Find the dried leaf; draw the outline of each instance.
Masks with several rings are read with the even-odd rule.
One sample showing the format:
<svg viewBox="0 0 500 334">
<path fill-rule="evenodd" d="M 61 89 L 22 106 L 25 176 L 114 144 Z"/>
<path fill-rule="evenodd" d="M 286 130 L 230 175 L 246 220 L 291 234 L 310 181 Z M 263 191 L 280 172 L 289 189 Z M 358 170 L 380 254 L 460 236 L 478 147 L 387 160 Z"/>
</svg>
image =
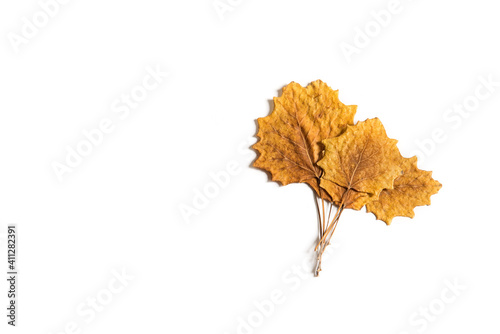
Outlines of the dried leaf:
<svg viewBox="0 0 500 334">
<path fill-rule="evenodd" d="M 345 132 L 338 137 L 324 140 L 325 156 L 317 163 L 324 171 L 322 178 L 337 185 L 338 187 L 323 180 L 321 186 L 327 189 L 333 200 L 337 203 L 343 202 L 346 207 L 359 209 L 371 199 L 379 194 L 384 188 L 392 189 L 394 180 L 403 171 L 399 165 L 400 155 L 396 145 L 397 140 L 388 138 L 382 124 L 378 118 L 374 118 L 349 126 Z"/>
<path fill-rule="evenodd" d="M 292 183 L 307 183 L 312 187 L 318 196 L 327 200 L 332 200 L 319 186 L 319 181 L 323 171 L 316 164 L 321 157 L 323 149 L 321 141 L 325 139 L 337 136 L 344 131 L 347 125 L 352 123 L 357 106 L 346 106 L 338 100 L 338 90 L 333 90 L 319 79 L 305 87 L 293 82 L 283 88 L 282 96 L 274 99 L 274 109 L 269 116 L 258 119 L 259 128 L 257 136 L 261 139 L 252 147 L 260 153 L 253 165 L 269 172 L 273 181 L 277 181 L 284 185 Z"/>
<path fill-rule="evenodd" d="M 407 158 L 401 157 L 400 165 L 403 170 L 403 174 L 395 179 L 394 184 L 394 189 L 387 189 L 382 191 L 377 200 L 367 204 L 367 211 L 374 213 L 377 219 L 385 221 L 389 225 L 394 217 L 401 216 L 414 218 L 414 206 L 431 205 L 430 196 L 437 193 L 442 186 L 440 183 L 432 178 L 432 172 L 421 170 L 417 168 L 417 157 Z"/>
</svg>

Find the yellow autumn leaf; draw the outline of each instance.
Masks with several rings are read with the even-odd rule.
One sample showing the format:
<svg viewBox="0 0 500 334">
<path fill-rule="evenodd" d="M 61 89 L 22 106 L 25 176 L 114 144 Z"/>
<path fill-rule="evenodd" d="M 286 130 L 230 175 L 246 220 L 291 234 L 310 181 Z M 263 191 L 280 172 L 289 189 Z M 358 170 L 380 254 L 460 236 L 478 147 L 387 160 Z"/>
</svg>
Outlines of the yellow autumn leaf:
<svg viewBox="0 0 500 334">
<path fill-rule="evenodd" d="M 442 186 L 440 183 L 432 178 L 432 172 L 421 170 L 417 168 L 417 157 L 407 158 L 401 157 L 400 165 L 404 173 L 395 179 L 393 189 L 386 189 L 382 191 L 377 199 L 367 204 L 367 211 L 374 213 L 377 219 L 385 221 L 389 225 L 394 217 L 401 216 L 413 218 L 415 214 L 413 210 L 416 206 L 431 205 L 430 196 L 437 193 Z"/>
<path fill-rule="evenodd" d="M 321 80 L 317 80 L 305 87 L 293 82 L 284 87 L 282 95 L 274 98 L 274 109 L 270 115 L 258 119 L 259 130 L 257 134 L 259 141 L 252 147 L 260 154 L 253 165 L 270 173 L 271 179 L 285 185 L 292 183 L 308 183 L 320 198 L 331 200 L 330 196 L 320 188 L 319 183 L 322 171 L 316 164 L 321 157 L 323 149 L 321 141 L 325 139 L 337 136 L 344 131 L 348 124 L 353 124 L 353 119 L 357 107 L 345 105 L 338 99 L 338 91 L 332 89 Z"/>
<path fill-rule="evenodd" d="M 400 154 L 396 145 L 397 140 L 388 138 L 382 124 L 378 118 L 374 118 L 349 126 L 344 133 L 337 137 L 324 140 L 325 156 L 317 163 L 324 171 L 321 185 L 327 189 L 334 202 L 340 203 L 346 207 L 359 209 L 369 200 L 378 195 L 384 188 L 391 189 L 395 178 L 400 175 L 402 170 L 399 164 Z"/>
</svg>

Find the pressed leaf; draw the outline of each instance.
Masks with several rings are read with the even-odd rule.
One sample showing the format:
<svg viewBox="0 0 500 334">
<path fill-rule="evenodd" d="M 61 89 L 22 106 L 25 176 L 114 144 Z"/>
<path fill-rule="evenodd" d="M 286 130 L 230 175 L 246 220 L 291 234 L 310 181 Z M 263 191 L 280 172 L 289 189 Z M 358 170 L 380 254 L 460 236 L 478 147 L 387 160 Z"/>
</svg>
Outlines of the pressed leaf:
<svg viewBox="0 0 500 334">
<path fill-rule="evenodd" d="M 324 140 L 325 156 L 317 163 L 324 171 L 322 178 L 334 183 L 340 187 L 333 186 L 324 180 L 321 185 L 327 189 L 334 202 L 348 204 L 353 208 L 360 208 L 385 188 L 391 189 L 395 178 L 403 171 L 399 165 L 400 155 L 396 145 L 397 140 L 388 138 L 382 124 L 378 118 L 374 118 L 349 126 L 344 133 L 337 137 Z M 353 191 L 361 193 L 366 195 L 353 193 Z"/>
<path fill-rule="evenodd" d="M 284 87 L 282 95 L 274 98 L 274 109 L 269 116 L 258 119 L 259 128 L 257 136 L 261 139 L 252 147 L 260 153 L 253 165 L 269 172 L 273 181 L 277 181 L 284 185 L 292 183 L 308 183 L 320 198 L 331 200 L 330 196 L 318 185 L 323 171 L 316 165 L 324 150 L 320 142 L 325 139 L 337 136 L 344 131 L 348 124 L 353 124 L 353 120 L 356 110 L 356 106 L 347 106 L 338 100 L 338 90 L 333 90 L 319 79 L 305 87 L 293 82 Z"/>
<path fill-rule="evenodd" d="M 401 216 L 414 218 L 414 206 L 431 205 L 430 196 L 437 193 L 442 186 L 440 183 L 432 178 L 432 172 L 421 170 L 417 168 L 417 157 L 407 158 L 401 157 L 400 165 L 404 173 L 395 179 L 393 189 L 386 189 L 381 192 L 378 199 L 368 204 L 367 205 L 367 211 L 374 213 L 377 219 L 385 221 L 389 225 L 394 217 Z"/>
</svg>

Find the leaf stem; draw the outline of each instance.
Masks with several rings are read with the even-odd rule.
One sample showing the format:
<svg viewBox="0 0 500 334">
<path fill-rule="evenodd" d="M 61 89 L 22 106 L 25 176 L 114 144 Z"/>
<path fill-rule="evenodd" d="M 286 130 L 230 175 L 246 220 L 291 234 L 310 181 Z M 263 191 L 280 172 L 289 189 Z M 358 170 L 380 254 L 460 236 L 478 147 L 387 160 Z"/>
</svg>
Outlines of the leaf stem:
<svg viewBox="0 0 500 334">
<path fill-rule="evenodd" d="M 324 200 L 325 199 L 321 198 L 322 206 L 322 216 L 321 236 L 323 237 L 325 230 L 325 221 L 326 217 L 325 212 L 325 207 Z"/>
</svg>

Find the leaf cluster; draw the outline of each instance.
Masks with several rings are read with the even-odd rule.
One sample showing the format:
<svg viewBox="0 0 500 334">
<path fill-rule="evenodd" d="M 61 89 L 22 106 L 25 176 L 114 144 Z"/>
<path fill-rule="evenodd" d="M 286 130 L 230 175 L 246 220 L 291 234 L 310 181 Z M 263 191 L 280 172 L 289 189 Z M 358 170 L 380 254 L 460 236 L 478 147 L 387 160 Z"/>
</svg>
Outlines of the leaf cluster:
<svg viewBox="0 0 500 334">
<path fill-rule="evenodd" d="M 284 185 L 292 183 L 307 183 L 321 201 L 320 218 L 320 240 L 317 245 L 319 269 L 324 248 L 328 245 L 341 213 L 345 209 L 359 210 L 364 207 L 389 225 L 395 216 L 414 217 L 413 207 L 430 204 L 430 196 L 440 191 L 441 184 L 432 178 L 432 173 L 417 169 L 417 157 L 407 158 L 402 157 L 397 147 L 397 140 L 389 138 L 379 118 L 368 119 L 354 124 L 354 117 L 357 107 L 353 105 L 345 105 L 338 99 L 338 90 L 333 90 L 320 80 L 316 80 L 305 87 L 293 82 L 284 87 L 282 95 L 274 98 L 274 108 L 270 115 L 258 119 L 258 141 L 253 147 L 259 154 L 253 165 L 270 173 L 271 179 Z M 331 219 L 333 204 L 338 208 Z"/>
</svg>

